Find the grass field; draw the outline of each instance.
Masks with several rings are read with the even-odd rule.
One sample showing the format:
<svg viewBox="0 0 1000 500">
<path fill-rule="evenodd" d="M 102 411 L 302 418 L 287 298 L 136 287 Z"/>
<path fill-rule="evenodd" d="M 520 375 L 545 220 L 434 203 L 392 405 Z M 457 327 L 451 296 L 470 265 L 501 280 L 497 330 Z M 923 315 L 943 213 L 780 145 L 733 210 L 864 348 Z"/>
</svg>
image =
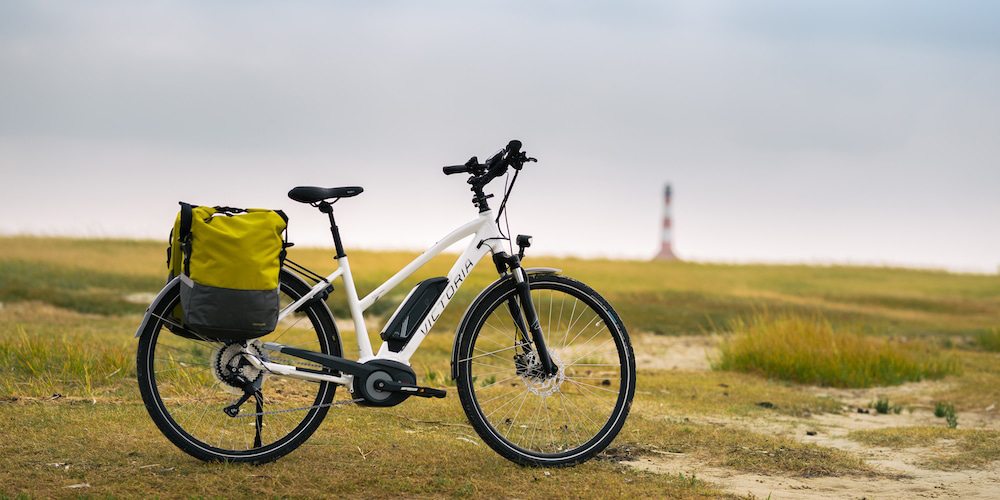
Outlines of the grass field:
<svg viewBox="0 0 1000 500">
<path fill-rule="evenodd" d="M 671 370 L 656 352 L 641 363 L 634 409 L 622 434 L 600 458 L 574 468 L 545 470 L 516 467 L 489 450 L 467 424 L 448 376 L 448 360 L 455 323 L 479 290 L 494 279 L 490 265 L 479 266 L 413 361 L 421 382 L 446 388 L 450 395 L 444 400 L 411 400 L 388 410 L 338 406 L 306 445 L 275 463 L 254 467 L 202 463 L 183 454 L 161 436 L 146 413 L 135 385 L 133 333 L 148 302 L 164 282 L 166 245 L 160 242 L 20 237 L 0 238 L 0 497 L 313 497 L 323 495 L 382 498 L 414 497 L 557 498 L 647 497 L 720 498 L 737 496 L 697 471 L 658 473 L 626 465 L 638 459 L 684 459 L 703 467 L 778 477 L 878 479 L 895 476 L 836 446 L 804 441 L 759 422 L 815 422 L 818 415 L 845 417 L 846 393 L 812 387 L 875 387 L 911 380 L 938 380 L 923 393 L 890 390 L 888 405 L 901 411 L 882 420 L 931 412 L 927 397 L 954 405 L 958 429 L 930 416 L 918 427 L 869 429 L 846 435 L 853 442 L 902 450 L 945 442 L 955 451 L 919 463 L 934 470 L 982 469 L 1000 458 L 995 411 L 983 410 L 1000 399 L 1000 328 L 1000 278 L 996 276 L 882 268 L 737 265 L 527 258 L 525 265 L 555 267 L 593 286 L 615 305 L 638 346 L 658 345 L 676 336 L 701 336 L 719 343 L 721 353 L 777 351 L 775 343 L 762 349 L 739 339 L 773 337 L 785 319 L 793 323 L 788 339 L 801 338 L 807 328 L 794 322 L 811 321 L 830 342 L 852 339 L 865 349 L 907 351 L 925 362 L 914 377 L 871 383 L 829 383 L 758 369 L 767 364 L 756 357 L 743 368 L 714 358 L 715 371 Z M 349 252 L 360 291 L 366 293 L 414 256 L 404 252 Z M 447 273 L 447 257 L 435 260 L 381 304 L 376 313 L 385 316 L 417 280 Z M 292 248 L 290 258 L 325 274 L 335 267 L 329 250 Z M 344 316 L 339 289 L 329 300 L 336 314 Z M 806 349 L 793 347 L 782 357 L 798 359 Z"/>
</svg>

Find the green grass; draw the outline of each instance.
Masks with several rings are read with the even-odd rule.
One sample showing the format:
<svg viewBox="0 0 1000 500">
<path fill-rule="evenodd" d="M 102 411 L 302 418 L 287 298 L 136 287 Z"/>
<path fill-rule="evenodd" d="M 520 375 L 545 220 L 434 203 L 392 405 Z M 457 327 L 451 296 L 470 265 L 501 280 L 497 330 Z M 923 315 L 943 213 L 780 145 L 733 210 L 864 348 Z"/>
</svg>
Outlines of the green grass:
<svg viewBox="0 0 1000 500">
<path fill-rule="evenodd" d="M 694 333 L 727 323 L 730 318 L 747 316 L 755 310 L 804 315 L 818 314 L 836 324 L 866 325 L 867 332 L 912 335 L 934 335 L 944 333 L 970 333 L 995 328 L 1000 319 L 1000 280 L 994 275 L 970 275 L 908 269 L 834 266 L 799 266 L 698 264 L 681 262 L 593 261 L 593 265 L 572 269 L 567 263 L 566 268 L 585 281 L 603 284 L 600 290 L 608 296 L 623 297 L 622 317 L 629 318 L 634 310 L 640 318 L 659 313 L 659 325 L 643 322 L 642 328 L 659 333 Z"/>
<path fill-rule="evenodd" d="M 15 496 L 21 494 L 39 498 L 77 496 L 136 498 L 151 496 L 233 498 L 260 496 L 267 498 L 453 498 L 720 498 L 718 491 L 705 483 L 635 471 L 604 459 L 568 469 L 535 469 L 514 466 L 488 449 L 470 428 L 459 425 L 461 410 L 443 402 L 418 400 L 384 411 L 358 407 L 336 408 L 312 438 L 294 453 L 274 463 L 257 466 L 204 463 L 184 455 L 165 440 L 153 426 L 141 404 L 93 404 L 89 402 L 32 402 L 0 405 L 0 431 L 9 436 L 16 428 L 19 438 L 7 441 L 0 457 L 0 494 Z M 82 484 L 90 485 L 76 490 L 68 487 Z"/>
<path fill-rule="evenodd" d="M 940 418 L 944 418 L 949 428 L 955 429 L 958 424 L 958 420 L 953 403 L 939 402 L 935 403 L 934 416 Z"/>
<path fill-rule="evenodd" d="M 989 330 L 983 331 L 974 337 L 974 345 L 983 350 L 991 352 L 1000 352 L 1000 326 Z"/>
<path fill-rule="evenodd" d="M 71 391 L 85 397 L 94 397 L 108 387 L 117 385 L 124 380 L 130 381 L 135 377 L 134 349 L 124 343 L 115 346 L 97 345 L 69 337 L 62 337 L 53 339 L 28 335 L 19 327 L 19 334 L 12 339 L 0 339 L 0 361 L 6 369 L 1 395 L 25 393 L 32 395 L 57 394 L 61 390 Z M 26 392 L 15 385 L 22 379 L 31 379 L 31 389 Z"/>
<path fill-rule="evenodd" d="M 14 304 L 5 304 L 0 310 L 0 397 L 50 397 L 54 394 L 84 398 L 118 399 L 139 396 L 135 386 L 135 342 L 132 337 L 140 319 L 138 315 L 119 316 L 85 315 L 35 302 Z"/>
<path fill-rule="evenodd" d="M 1000 280 L 994 275 L 957 274 L 938 271 L 886 268 L 831 266 L 730 265 L 671 262 L 588 260 L 539 256 L 529 253 L 524 265 L 562 268 L 565 274 L 593 284 L 616 308 L 631 330 L 667 334 L 697 334 L 761 310 L 802 315 L 819 314 L 835 325 L 864 325 L 864 333 L 916 336 L 972 335 L 995 330 L 1000 322 Z M 166 242 L 23 237 L 0 237 L 0 301 L 39 300 L 77 311 L 110 314 L 141 311 L 142 304 L 131 304 L 123 298 L 133 293 L 156 293 L 166 276 Z M 348 249 L 360 294 L 366 294 L 417 255 L 412 252 L 375 252 Z M 480 289 L 497 278 L 488 261 L 471 274 L 438 328 L 453 329 L 464 309 Z M 446 274 L 455 256 L 445 255 L 435 259 L 387 297 L 376 303 L 374 313 L 386 316 L 418 280 Z M 330 249 L 292 247 L 289 257 L 326 275 L 336 267 Z M 347 316 L 342 304 L 342 289 L 339 285 L 329 304 L 341 316 Z M 80 288 L 81 279 L 90 289 Z"/>
<path fill-rule="evenodd" d="M 467 424 L 453 389 L 445 400 L 414 399 L 394 408 L 337 407 L 307 444 L 276 463 L 255 467 L 200 463 L 169 444 L 151 422 L 134 389 L 134 374 L 95 379 L 90 390 L 71 376 L 53 376 L 52 385 L 39 383 L 37 375 L 20 370 L 10 377 L 18 382 L 19 396 L 0 398 L 0 435 L 9 436 L 0 455 L 0 492 L 44 497 L 76 494 L 67 486 L 89 484 L 83 495 L 130 497 L 170 491 L 172 496 L 244 496 L 258 493 L 276 497 L 330 495 L 376 497 L 431 497 L 522 498 L 571 497 L 723 498 L 711 485 L 693 478 L 642 473 L 619 465 L 618 460 L 653 455 L 658 451 L 687 454 L 707 464 L 747 471 L 804 476 L 874 474 L 863 462 L 843 452 L 703 420 L 710 416 L 762 418 L 838 411 L 839 403 L 789 386 L 738 373 L 641 372 L 637 398 L 629 422 L 612 447 L 598 459 L 576 468 L 546 471 L 516 467 L 489 450 Z M 93 315 L 82 315 L 33 306 L 4 308 L 0 317 L 26 323 L 25 332 L 44 332 L 60 324 L 77 331 L 92 352 L 117 351 L 121 340 L 129 337 L 129 325 Z M 74 360 L 76 350 L 57 341 L 40 358 Z M 434 354 L 418 372 L 427 374 L 447 366 L 447 356 Z M 103 373 L 117 365 L 113 359 L 95 358 L 88 370 Z M 442 349 L 451 341 L 445 336 L 428 337 L 431 354 Z M 37 343 L 17 336 L 12 344 L 31 347 Z M 62 374 L 57 362 L 46 365 L 49 373 Z M 766 399 L 774 404 L 766 409 L 757 404 Z"/>
<path fill-rule="evenodd" d="M 876 400 L 871 406 L 875 409 L 877 413 L 882 414 L 888 414 L 890 411 L 895 414 L 900 414 L 902 411 L 902 405 L 890 405 L 888 398 L 881 397 Z"/>
<path fill-rule="evenodd" d="M 164 284 L 164 280 L 149 277 L 120 274 L 109 268 L 108 272 L 76 268 L 70 261 L 65 264 L 14 259 L 0 259 L 0 302 L 40 301 L 59 307 L 84 313 L 105 314 L 121 314 L 143 312 L 147 304 L 128 300 L 129 295 L 155 291 Z"/>
<path fill-rule="evenodd" d="M 758 474 L 867 477 L 880 474 L 852 454 L 754 430 L 740 422 L 806 418 L 819 413 L 840 413 L 842 404 L 788 380 L 809 382 L 810 360 L 786 375 L 749 369 L 706 372 L 642 369 L 631 416 L 619 437 L 603 455 L 579 467 L 546 471 L 516 467 L 487 448 L 467 423 L 449 376 L 454 324 L 477 292 L 496 278 L 488 262 L 478 268 L 413 360 L 419 381 L 449 390 L 446 400 L 413 399 L 395 408 L 337 407 L 307 444 L 275 463 L 257 467 L 202 463 L 185 455 L 162 436 L 147 415 L 135 385 L 133 334 L 146 305 L 133 296 L 156 293 L 165 278 L 165 242 L 52 238 L 0 237 L 0 470 L 0 497 L 242 497 L 261 494 L 269 497 L 562 498 L 731 498 L 697 476 L 648 474 L 621 465 L 621 460 L 679 454 L 702 464 Z M 773 334 L 784 317 L 794 326 L 786 339 L 761 346 L 791 359 L 802 358 L 819 343 L 843 352 L 904 353 L 903 362 L 849 353 L 833 371 L 864 373 L 860 380 L 841 376 L 842 385 L 896 383 L 908 360 L 917 364 L 916 379 L 956 373 L 934 398 L 954 404 L 957 414 L 982 407 L 982 401 L 1000 399 L 1000 367 L 987 344 L 1000 322 L 1000 281 L 997 277 L 881 268 L 735 265 L 558 259 L 528 256 L 526 266 L 551 266 L 592 285 L 615 305 L 635 339 L 654 334 L 736 333 L 729 346 L 754 327 Z M 971 434 L 972 429 L 948 429 L 943 421 L 932 446 L 953 446 L 958 452 L 932 458 L 939 468 L 975 466 L 995 460 L 996 434 Z M 349 251 L 362 296 L 408 262 L 414 253 Z M 436 259 L 377 306 L 383 319 L 416 281 L 448 272 L 451 256 Z M 325 274 L 336 267 L 329 250 L 294 247 L 290 257 Z M 936 346 L 953 337 L 969 338 L 976 351 L 940 351 Z M 342 317 L 342 287 L 338 285 L 330 304 Z M 343 332 L 348 355 L 352 354 L 353 333 Z M 894 396 L 895 406 L 918 402 Z M 874 364 L 873 374 L 859 367 Z"/>
<path fill-rule="evenodd" d="M 861 388 L 940 378 L 961 372 L 961 366 L 956 358 L 942 354 L 925 342 L 913 341 L 903 342 L 835 329 L 831 322 L 818 316 L 811 317 L 763 312 L 746 319 L 733 320 L 731 328 L 736 334 L 721 345 L 719 358 L 714 365 L 715 369 L 742 371 L 794 382 L 824 386 Z"/>
</svg>

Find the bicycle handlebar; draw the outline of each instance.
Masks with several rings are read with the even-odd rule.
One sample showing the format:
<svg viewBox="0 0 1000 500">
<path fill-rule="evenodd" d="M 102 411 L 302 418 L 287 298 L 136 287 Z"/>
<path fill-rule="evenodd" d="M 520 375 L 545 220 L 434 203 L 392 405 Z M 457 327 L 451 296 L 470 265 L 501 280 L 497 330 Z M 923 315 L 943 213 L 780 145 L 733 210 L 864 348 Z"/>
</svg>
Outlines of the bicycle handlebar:
<svg viewBox="0 0 1000 500">
<path fill-rule="evenodd" d="M 463 165 L 447 166 L 443 167 L 443 173 L 447 175 L 462 173 L 469 173 L 473 175 L 471 181 L 484 185 L 493 179 L 505 173 L 510 166 L 518 170 L 522 169 L 524 163 L 537 160 L 526 156 L 521 150 L 522 144 L 519 140 L 511 140 L 506 147 L 482 164 L 478 163 L 478 158 L 474 156 Z"/>
<path fill-rule="evenodd" d="M 445 175 L 449 175 L 468 172 L 468 167 L 464 165 L 459 165 L 457 166 L 447 166 L 443 167 L 443 171 Z"/>
</svg>

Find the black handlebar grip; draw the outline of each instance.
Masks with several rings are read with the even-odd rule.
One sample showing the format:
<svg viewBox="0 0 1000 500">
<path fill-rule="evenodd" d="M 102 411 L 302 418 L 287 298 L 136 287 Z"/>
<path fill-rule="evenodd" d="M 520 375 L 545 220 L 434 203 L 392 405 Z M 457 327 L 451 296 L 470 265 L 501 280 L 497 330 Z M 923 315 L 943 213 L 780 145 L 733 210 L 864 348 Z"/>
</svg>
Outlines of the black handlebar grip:
<svg viewBox="0 0 1000 500">
<path fill-rule="evenodd" d="M 521 141 L 517 140 L 511 140 L 507 146 L 507 150 L 508 154 L 515 154 L 519 153 L 522 146 Z"/>
<path fill-rule="evenodd" d="M 449 175 L 461 173 L 465 173 L 469 172 L 467 165 L 457 165 L 455 166 L 447 166 L 443 167 L 444 174 Z"/>
</svg>

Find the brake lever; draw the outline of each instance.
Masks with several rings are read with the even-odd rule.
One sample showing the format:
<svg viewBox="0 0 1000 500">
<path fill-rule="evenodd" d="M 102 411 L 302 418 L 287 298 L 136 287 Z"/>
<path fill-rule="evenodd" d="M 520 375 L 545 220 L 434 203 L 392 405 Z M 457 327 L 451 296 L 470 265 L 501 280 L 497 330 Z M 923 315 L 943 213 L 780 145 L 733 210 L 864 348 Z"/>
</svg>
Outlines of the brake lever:
<svg viewBox="0 0 1000 500">
<path fill-rule="evenodd" d="M 512 165 L 515 170 L 519 170 L 523 167 L 524 163 L 531 162 L 537 162 L 537 158 L 527 157 L 526 152 L 520 152 L 519 156 L 516 160 L 512 162 Z"/>
<path fill-rule="evenodd" d="M 477 156 L 472 156 L 465 164 L 466 168 L 467 167 L 469 172 L 473 174 L 473 176 L 479 176 L 483 174 L 486 170 L 487 165 L 479 163 Z"/>
</svg>

